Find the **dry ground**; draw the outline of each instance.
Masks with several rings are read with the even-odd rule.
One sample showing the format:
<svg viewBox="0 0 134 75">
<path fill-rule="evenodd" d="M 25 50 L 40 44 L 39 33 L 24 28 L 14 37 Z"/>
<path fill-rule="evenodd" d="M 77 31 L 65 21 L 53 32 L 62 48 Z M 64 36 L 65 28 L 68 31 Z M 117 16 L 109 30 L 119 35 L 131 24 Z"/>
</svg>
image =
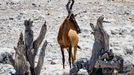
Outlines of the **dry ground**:
<svg viewBox="0 0 134 75">
<path fill-rule="evenodd" d="M 67 15 L 67 12 L 65 6 L 68 0 L 0 0 L 0 46 L 1 50 L 6 50 L 4 51 L 13 50 L 14 45 L 15 46 L 16 46 L 19 36 L 20 32 L 24 32 L 24 26 L 23 24 L 24 20 L 31 18 L 34 21 L 33 26 L 34 34 L 35 38 L 37 37 L 40 29 L 45 20 L 47 23 L 48 30 L 45 38 L 49 43 L 47 47 L 45 59 L 43 69 L 42 67 L 41 75 L 61 75 L 65 72 L 68 72 L 69 70 L 68 60 L 67 59 L 66 61 L 66 68 L 64 71 L 62 68 L 62 59 L 60 50 L 59 46 L 57 42 L 57 35 L 59 27 L 60 26 Z M 94 38 L 90 31 L 92 31 L 89 24 L 92 22 L 92 23 L 96 24 L 96 21 L 99 16 L 104 15 L 105 15 L 105 20 L 107 20 L 111 22 L 111 23 L 104 24 L 104 27 L 110 36 L 110 48 L 113 49 L 114 53 L 123 57 L 125 61 L 125 65 L 128 64 L 132 63 L 134 64 L 134 16 L 134 0 L 114 0 L 116 1 L 108 0 L 74 0 L 76 1 L 73 8 L 73 12 L 77 14 L 78 13 L 79 13 L 76 19 L 82 31 L 82 32 L 79 36 L 79 45 L 81 46 L 82 50 L 78 49 L 77 58 L 77 59 L 84 58 L 88 58 L 90 59 L 92 48 L 92 46 L 94 42 Z M 3 67 L 2 72 L 0 70 L 0 75 L 3 74 L 3 75 L 8 74 L 7 68 L 3 68 L 6 66 L 4 65 L 0 65 L 1 66 Z M 66 60 L 67 58 L 68 56 L 67 51 L 66 54 Z M 81 71 L 85 73 L 86 75 L 86 71 Z"/>
</svg>

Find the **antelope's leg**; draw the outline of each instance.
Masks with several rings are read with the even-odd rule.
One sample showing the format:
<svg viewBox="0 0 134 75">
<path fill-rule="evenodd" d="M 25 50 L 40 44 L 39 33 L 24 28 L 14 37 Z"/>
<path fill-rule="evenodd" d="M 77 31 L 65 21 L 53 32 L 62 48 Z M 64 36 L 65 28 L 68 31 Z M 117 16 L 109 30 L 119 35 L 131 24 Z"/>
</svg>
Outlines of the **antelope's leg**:
<svg viewBox="0 0 134 75">
<path fill-rule="evenodd" d="M 68 59 L 70 67 L 71 69 L 71 60 L 72 50 L 72 46 L 70 44 L 69 51 L 69 59 Z"/>
<path fill-rule="evenodd" d="M 74 57 L 73 64 L 76 59 L 77 50 L 77 46 L 75 46 L 74 49 L 74 55 L 73 59 Z"/>
<path fill-rule="evenodd" d="M 65 68 L 65 60 L 63 48 L 61 47 L 62 58 L 63 68 L 64 70 Z"/>
<path fill-rule="evenodd" d="M 74 57 L 72 53 L 71 54 L 71 63 L 74 59 Z M 67 49 L 67 50 L 69 54 L 69 49 Z"/>
</svg>

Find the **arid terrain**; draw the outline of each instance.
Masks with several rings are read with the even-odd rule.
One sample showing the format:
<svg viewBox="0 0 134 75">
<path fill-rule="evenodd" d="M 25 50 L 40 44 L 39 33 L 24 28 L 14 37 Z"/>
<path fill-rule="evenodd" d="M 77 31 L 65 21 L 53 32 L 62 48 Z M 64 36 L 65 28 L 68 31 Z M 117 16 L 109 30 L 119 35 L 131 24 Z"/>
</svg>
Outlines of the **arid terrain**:
<svg viewBox="0 0 134 75">
<path fill-rule="evenodd" d="M 67 15 L 66 7 L 65 6 L 68 1 L 69 0 L 0 0 L 0 53 L 5 52 L 13 53 L 14 55 L 14 46 L 16 46 L 20 33 L 23 32 L 24 34 L 24 20 L 30 19 L 33 20 L 33 26 L 32 28 L 34 32 L 34 40 L 39 34 L 39 32 L 41 27 L 46 20 L 47 28 L 47 32 L 45 38 L 48 42 L 47 48 L 45 53 L 46 53 L 44 60 L 44 64 L 41 73 L 41 75 L 61 75 L 64 73 L 69 73 L 68 55 L 67 51 L 65 51 L 66 61 L 66 69 L 62 69 L 62 58 L 60 48 L 58 43 L 57 42 L 57 38 L 59 27 L 63 22 L 65 18 Z M 115 55 L 123 56 L 124 60 L 124 65 L 133 64 L 134 64 L 134 0 L 113 0 L 115 1 L 109 0 L 75 0 L 75 3 L 73 7 L 73 14 L 77 14 L 76 19 L 82 31 L 83 32 L 79 34 L 79 46 L 83 49 L 78 49 L 77 55 L 77 59 L 83 58 L 87 58 L 90 59 L 92 50 L 93 42 L 94 44 L 94 36 L 91 34 L 92 30 L 90 26 L 90 23 L 96 24 L 96 21 L 99 16 L 103 15 L 105 16 L 105 20 L 110 21 L 110 23 L 105 23 L 103 24 L 104 28 L 110 36 L 110 49 L 112 49 Z M 0 63 L 0 75 L 10 75 L 11 72 L 15 72 L 13 68 L 10 64 L 6 64 Z M 81 70 L 81 72 L 86 75 L 86 71 Z"/>
</svg>

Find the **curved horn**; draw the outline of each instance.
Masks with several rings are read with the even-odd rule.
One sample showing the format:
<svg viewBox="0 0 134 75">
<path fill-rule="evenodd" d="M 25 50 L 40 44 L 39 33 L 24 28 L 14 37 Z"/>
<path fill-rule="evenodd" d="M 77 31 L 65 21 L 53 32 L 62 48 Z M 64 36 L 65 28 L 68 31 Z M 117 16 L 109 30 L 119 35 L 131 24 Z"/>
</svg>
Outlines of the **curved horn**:
<svg viewBox="0 0 134 75">
<path fill-rule="evenodd" d="M 69 5 L 71 0 L 69 0 L 67 4 L 66 3 L 66 8 L 68 12 L 69 15 L 70 11 Z"/>
<path fill-rule="evenodd" d="M 68 14 L 71 14 L 72 8 L 72 7 L 74 4 L 74 0 L 73 0 L 69 0 L 67 4 L 66 3 L 66 8 L 68 12 Z M 71 6 L 70 3 L 71 1 L 72 1 Z"/>
<path fill-rule="evenodd" d="M 70 6 L 70 10 L 72 10 L 72 6 L 74 5 L 74 0 L 72 0 L 72 4 Z"/>
</svg>

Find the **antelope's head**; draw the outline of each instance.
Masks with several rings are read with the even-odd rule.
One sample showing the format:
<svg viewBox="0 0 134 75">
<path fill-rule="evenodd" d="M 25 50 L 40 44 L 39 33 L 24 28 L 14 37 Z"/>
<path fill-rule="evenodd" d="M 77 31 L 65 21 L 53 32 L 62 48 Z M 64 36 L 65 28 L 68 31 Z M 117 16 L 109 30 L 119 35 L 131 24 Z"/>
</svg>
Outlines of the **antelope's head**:
<svg viewBox="0 0 134 75">
<path fill-rule="evenodd" d="M 72 7 L 74 3 L 74 0 L 73 0 L 69 0 L 66 6 L 66 8 L 68 12 L 68 17 L 66 18 L 70 19 L 68 20 L 72 22 L 70 23 L 74 23 L 73 24 L 76 29 L 77 33 L 81 33 L 81 30 L 75 18 L 77 15 L 76 13 L 75 16 L 72 12 Z M 71 1 L 72 1 L 71 6 L 70 3 Z"/>
</svg>

